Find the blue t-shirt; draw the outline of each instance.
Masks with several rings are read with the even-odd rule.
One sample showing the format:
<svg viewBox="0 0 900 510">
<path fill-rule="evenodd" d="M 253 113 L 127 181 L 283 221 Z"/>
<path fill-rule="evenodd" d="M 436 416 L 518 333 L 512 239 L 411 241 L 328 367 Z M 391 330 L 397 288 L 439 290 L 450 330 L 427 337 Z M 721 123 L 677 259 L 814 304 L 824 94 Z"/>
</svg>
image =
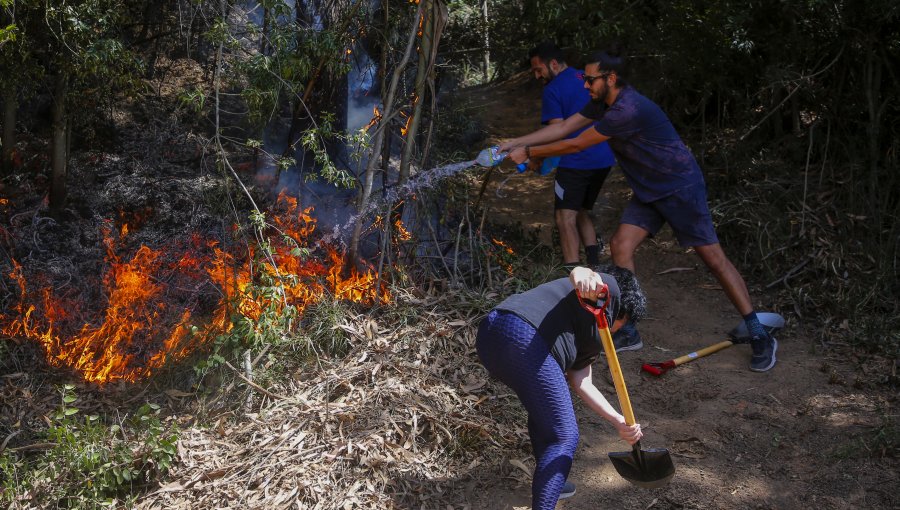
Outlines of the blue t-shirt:
<svg viewBox="0 0 900 510">
<path fill-rule="evenodd" d="M 553 119 L 565 119 L 581 111 L 590 100 L 589 92 L 585 89 L 583 80 L 578 77 L 579 71 L 571 67 L 567 67 L 546 85 L 543 89 L 541 123 L 546 124 Z M 614 165 L 615 159 L 612 152 L 607 143 L 601 143 L 577 153 L 563 156 L 559 163 L 559 167 L 577 169 L 596 169 L 609 167 Z M 572 132 L 567 138 L 574 138 L 587 128 Z"/>
<path fill-rule="evenodd" d="M 587 118 L 597 120 L 593 128 L 601 134 L 610 137 L 608 141 L 637 199 L 642 202 L 651 202 L 668 196 L 679 190 L 704 183 L 702 172 L 692 153 L 682 141 L 665 113 L 654 103 L 628 85 L 620 90 L 615 102 L 609 107 L 602 103 L 589 102 L 580 113 Z"/>
</svg>

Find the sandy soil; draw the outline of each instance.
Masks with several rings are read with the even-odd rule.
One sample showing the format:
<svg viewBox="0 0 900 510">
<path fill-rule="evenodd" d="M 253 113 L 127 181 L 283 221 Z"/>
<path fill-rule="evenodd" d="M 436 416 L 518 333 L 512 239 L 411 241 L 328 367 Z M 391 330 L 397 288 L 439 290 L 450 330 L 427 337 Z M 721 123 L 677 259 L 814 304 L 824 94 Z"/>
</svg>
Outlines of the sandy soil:
<svg viewBox="0 0 900 510">
<path fill-rule="evenodd" d="M 778 365 L 767 374 L 749 372 L 749 346 L 736 346 L 677 368 L 659 378 L 640 372 L 642 362 L 667 360 L 728 338 L 727 334 L 741 319 L 697 256 L 677 246 L 667 228 L 658 238 L 644 244 L 637 253 L 638 274 L 650 301 L 651 315 L 640 327 L 645 345 L 642 350 L 620 354 L 636 417 L 645 430 L 644 447 L 668 447 L 676 463 L 677 475 L 667 487 L 653 490 L 636 489 L 617 475 L 606 453 L 630 449 L 615 437 L 612 427 L 578 403 L 581 442 L 570 477 L 579 487 L 576 496 L 557 505 L 568 510 L 607 508 L 639 509 L 690 508 L 736 509 L 741 508 L 789 509 L 798 508 L 900 508 L 897 460 L 878 451 L 876 436 L 896 409 L 897 396 L 858 377 L 855 367 L 832 354 L 824 353 L 792 314 L 784 313 L 789 326 L 779 334 Z M 539 124 L 540 87 L 524 75 L 503 84 L 467 91 L 468 102 L 480 107 L 491 142 L 529 132 Z M 529 174 L 511 176 L 498 193 L 498 185 L 506 176 L 494 177 L 485 194 L 490 216 L 499 221 L 517 221 L 540 230 L 544 243 L 552 241 L 552 179 Z M 520 509 L 529 507 L 530 485 L 506 459 L 497 461 L 495 480 L 478 482 L 478 490 L 469 494 L 472 508 Z M 600 233 L 607 239 L 615 228 L 621 207 L 631 194 L 617 169 L 609 180 L 594 211 Z M 605 362 L 593 367 L 598 386 L 614 402 L 616 397 Z M 757 282 L 748 282 L 757 310 L 778 311 Z M 534 464 L 530 458 L 520 459 L 530 468 Z"/>
</svg>

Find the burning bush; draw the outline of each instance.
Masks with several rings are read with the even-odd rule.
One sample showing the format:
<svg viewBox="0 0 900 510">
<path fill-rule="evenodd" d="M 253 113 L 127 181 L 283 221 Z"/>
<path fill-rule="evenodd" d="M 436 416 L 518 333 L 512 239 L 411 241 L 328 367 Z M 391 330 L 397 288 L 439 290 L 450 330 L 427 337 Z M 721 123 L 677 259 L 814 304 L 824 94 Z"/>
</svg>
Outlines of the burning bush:
<svg viewBox="0 0 900 510">
<path fill-rule="evenodd" d="M 128 257 L 129 225 L 125 223 L 115 230 L 109 221 L 103 227 L 103 243 L 106 252 L 101 277 L 85 276 L 78 290 L 58 291 L 45 283 L 52 279 L 47 275 L 31 271 L 14 260 L 10 278 L 15 282 L 20 296 L 11 313 L 0 317 L 3 333 L 12 337 L 33 339 L 41 344 L 50 365 L 75 369 L 87 382 L 134 381 L 148 376 L 159 368 L 207 346 L 211 340 L 236 328 L 246 343 L 258 343 L 263 335 L 264 314 L 288 321 L 325 296 L 369 304 L 390 301 L 390 295 L 372 271 L 346 271 L 343 256 L 330 246 L 317 246 L 314 239 L 315 223 L 311 208 L 301 209 L 295 198 L 281 194 L 270 212 L 271 222 L 258 214 L 251 226 L 257 242 L 224 247 L 220 242 L 196 234 L 155 249 L 142 244 Z M 319 247 L 324 255 L 321 259 L 311 255 Z"/>
</svg>

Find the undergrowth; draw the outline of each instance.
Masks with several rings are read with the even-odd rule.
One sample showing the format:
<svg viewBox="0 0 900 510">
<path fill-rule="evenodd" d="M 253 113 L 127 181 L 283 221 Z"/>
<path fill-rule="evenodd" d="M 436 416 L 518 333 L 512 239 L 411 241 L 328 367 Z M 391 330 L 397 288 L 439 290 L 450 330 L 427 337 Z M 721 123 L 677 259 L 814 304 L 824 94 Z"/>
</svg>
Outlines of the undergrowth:
<svg viewBox="0 0 900 510">
<path fill-rule="evenodd" d="M 0 500 L 12 508 L 51 507 L 77 509 L 109 508 L 127 505 L 139 496 L 141 488 L 158 481 L 166 474 L 176 456 L 178 433 L 176 426 L 161 419 L 159 405 L 144 404 L 133 415 L 123 417 L 83 415 L 75 405 L 78 399 L 71 384 L 59 388 L 60 406 L 47 420 L 48 427 L 43 433 L 43 442 L 31 446 L 40 453 L 33 453 L 31 449 L 10 449 L 0 453 L 0 472 L 3 478 Z"/>
<path fill-rule="evenodd" d="M 826 347 L 850 347 L 859 351 L 895 359 L 900 358 L 900 271 L 900 201 L 883 201 L 887 210 L 874 212 L 866 204 L 866 189 L 850 179 L 855 170 L 840 167 L 838 161 L 806 165 L 806 159 L 790 158 L 791 151 L 782 146 L 777 151 L 763 145 L 754 152 L 747 148 L 732 147 L 731 161 L 711 163 L 706 171 L 711 191 L 711 209 L 723 246 L 743 273 L 758 284 L 755 294 L 769 294 L 780 311 L 792 314 L 812 330 L 820 344 Z M 796 139 L 783 144 L 803 145 L 804 139 Z"/>
</svg>

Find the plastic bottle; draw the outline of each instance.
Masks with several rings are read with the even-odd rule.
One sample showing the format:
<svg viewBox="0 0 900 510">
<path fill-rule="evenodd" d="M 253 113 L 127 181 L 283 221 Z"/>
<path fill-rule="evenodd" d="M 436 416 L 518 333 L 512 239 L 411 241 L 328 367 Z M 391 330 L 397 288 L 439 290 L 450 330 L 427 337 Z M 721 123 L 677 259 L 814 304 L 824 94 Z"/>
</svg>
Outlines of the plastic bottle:
<svg viewBox="0 0 900 510">
<path fill-rule="evenodd" d="M 548 157 L 543 160 L 541 167 L 537 170 L 540 175 L 544 176 L 550 173 L 558 167 L 559 162 L 561 158 L 560 156 L 551 156 L 553 157 Z M 517 169 L 519 173 L 523 173 L 527 168 L 527 161 L 517 165 Z"/>
</svg>

